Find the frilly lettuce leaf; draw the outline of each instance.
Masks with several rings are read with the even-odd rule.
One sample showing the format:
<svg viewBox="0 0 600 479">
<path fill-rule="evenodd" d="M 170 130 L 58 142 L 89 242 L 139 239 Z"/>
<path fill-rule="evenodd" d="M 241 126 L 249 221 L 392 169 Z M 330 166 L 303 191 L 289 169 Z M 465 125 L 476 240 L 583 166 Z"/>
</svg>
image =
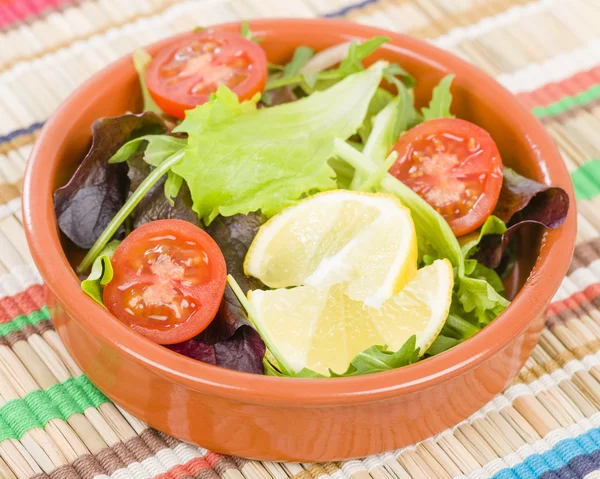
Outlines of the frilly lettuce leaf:
<svg viewBox="0 0 600 479">
<path fill-rule="evenodd" d="M 450 111 L 452 100 L 452 95 L 449 89 L 454 78 L 454 74 L 450 74 L 445 76 L 433 90 L 432 94 L 432 98 L 428 106 L 422 109 L 422 113 L 424 121 L 437 118 L 454 118 L 454 115 Z"/>
<path fill-rule="evenodd" d="M 371 120 L 372 127 L 362 150 L 365 156 L 374 161 L 382 164 L 385 157 L 396 142 L 401 134 L 416 123 L 418 116 L 414 106 L 413 96 L 399 79 L 396 83 L 398 95 L 392 98 L 384 108 L 376 115 Z M 365 179 L 361 172 L 357 171 L 352 181 L 351 188 L 358 189 Z"/>
<path fill-rule="evenodd" d="M 461 238 L 463 256 L 467 259 L 472 258 L 478 252 L 480 244 L 485 236 L 492 235 L 500 235 L 504 234 L 507 228 L 505 223 L 499 218 L 494 215 L 490 215 L 479 230 Z"/>
<path fill-rule="evenodd" d="M 81 286 L 82 290 L 98 303 L 104 306 L 103 299 L 103 292 L 104 286 L 112 280 L 113 274 L 113 270 L 111 260 L 115 250 L 120 245 L 121 241 L 113 240 L 106 246 L 95 260 L 93 264 L 89 275 L 86 279 L 82 281 Z"/>
<path fill-rule="evenodd" d="M 482 227 L 479 240 L 471 256 L 478 261 L 488 267 L 496 269 L 501 275 L 508 273 L 514 251 L 509 247 L 512 239 L 521 228 L 528 226 L 542 227 L 554 229 L 562 225 L 567 216 L 569 205 L 569 196 L 561 187 L 550 187 L 520 175 L 508 167 L 504 167 L 504 175 L 502 188 L 494 213 Z M 498 227 L 494 228 L 488 222 L 497 216 L 495 223 L 506 221 L 504 229 Z"/>
<path fill-rule="evenodd" d="M 328 162 L 333 153 L 333 141 L 337 138 L 345 139 L 354 134 L 363 123 L 371 99 L 379 85 L 386 62 L 378 62 L 366 70 L 349 76 L 332 87 L 294 102 L 263 109 L 256 109 L 258 97 L 248 102 L 239 103 L 237 97 L 225 87 L 221 87 L 209 102 L 186 113 L 186 118 L 174 131 L 188 133 L 188 142 L 182 161 L 172 168 L 173 172 L 184 178 L 191 191 L 196 213 L 207 225 L 218 215 L 228 216 L 260 210 L 267 216 L 273 215 L 305 193 L 336 188 L 335 174 Z"/>
<path fill-rule="evenodd" d="M 509 303 L 487 280 L 481 269 L 477 270 L 478 276 L 473 276 L 476 268 L 472 267 L 469 275 L 466 271 L 465 259 L 459 243 L 447 222 L 424 200 L 412 190 L 387 172 L 374 189 L 397 196 L 405 206 L 410 209 L 416 229 L 419 254 L 422 263 L 430 262 L 436 259 L 447 258 L 455 268 L 457 295 L 455 314 L 480 326 L 487 324 L 505 309 Z M 378 164 L 343 141 L 335 140 L 335 152 L 339 157 L 347 161 L 364 176 L 368 176 L 379 173 Z"/>
</svg>

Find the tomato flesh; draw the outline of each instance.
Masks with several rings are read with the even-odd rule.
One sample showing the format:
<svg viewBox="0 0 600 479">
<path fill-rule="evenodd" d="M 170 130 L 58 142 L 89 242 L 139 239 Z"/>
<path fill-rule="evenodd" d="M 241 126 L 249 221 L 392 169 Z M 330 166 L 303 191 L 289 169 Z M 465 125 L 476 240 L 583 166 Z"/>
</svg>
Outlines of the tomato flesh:
<svg viewBox="0 0 600 479">
<path fill-rule="evenodd" d="M 179 220 L 161 220 L 146 224 L 132 232 L 117 248 L 111 261 L 114 272 L 113 278 L 104 290 L 104 303 L 113 315 L 139 333 L 160 344 L 172 344 L 190 339 L 207 327 L 217 313 L 225 287 L 226 279 L 225 261 L 218 247 L 209 235 L 195 225 Z"/>
<path fill-rule="evenodd" d="M 226 85 L 242 100 L 251 98 L 255 93 L 263 90 L 267 76 L 267 61 L 265 51 L 258 45 L 235 33 L 205 31 L 188 35 L 181 42 L 161 50 L 151 63 L 146 72 L 146 82 L 151 95 L 162 110 L 173 116 L 184 119 L 185 111 L 208 101 L 210 94 L 215 92 L 220 85 Z"/>
<path fill-rule="evenodd" d="M 478 228 L 492 212 L 498 200 L 502 183 L 503 173 L 502 161 L 497 146 L 487 132 L 478 126 L 463 120 L 451 118 L 445 118 L 426 121 L 403 134 L 393 148 L 399 155 L 390 172 L 422 197 L 446 219 L 456 236 L 461 236 Z"/>
</svg>

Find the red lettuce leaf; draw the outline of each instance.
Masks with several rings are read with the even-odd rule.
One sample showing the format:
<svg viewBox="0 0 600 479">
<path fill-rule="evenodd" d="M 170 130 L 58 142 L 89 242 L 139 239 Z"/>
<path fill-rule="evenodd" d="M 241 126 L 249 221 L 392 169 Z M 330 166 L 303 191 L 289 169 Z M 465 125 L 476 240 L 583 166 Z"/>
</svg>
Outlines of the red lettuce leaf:
<svg viewBox="0 0 600 479">
<path fill-rule="evenodd" d="M 228 286 L 219 310 L 216 316 L 207 329 L 194 338 L 185 342 L 168 346 L 169 349 L 196 360 L 226 368 L 249 373 L 260 374 L 264 373 L 263 359 L 266 351 L 265 345 L 259 334 L 250 324 L 244 311 L 233 292 Z"/>
<path fill-rule="evenodd" d="M 260 336 L 250 323 L 242 306 L 229 286 L 226 290 L 217 315 L 208 327 L 196 337 L 183 343 L 170 346 L 172 350 L 198 360 L 230 369 L 258 374 L 264 374 L 263 360 L 266 348 Z M 236 215 L 229 217 L 218 216 L 206 230 L 218 244 L 226 261 L 228 273 L 234 277 L 245 293 L 250 289 L 257 289 L 265 287 L 259 280 L 245 275 L 243 271 L 243 262 L 248 249 L 264 219 L 259 213 L 251 213 L 247 215 Z"/>
<path fill-rule="evenodd" d="M 279 105 L 291 102 L 296 101 L 298 98 L 291 86 L 283 86 L 269 91 L 263 92 L 261 99 L 258 105 L 259 108 L 264 107 L 270 107 Z"/>
<path fill-rule="evenodd" d="M 140 114 L 127 114 L 116 117 L 98 119 L 92 126 L 92 143 L 89 151 L 67 184 L 54 192 L 55 211 L 61 231 L 78 246 L 85 249 L 91 248 L 110 221 L 126 201 L 128 190 L 127 166 L 123 164 L 109 164 L 108 161 L 121 146 L 131 139 L 148 134 L 166 132 L 166 126 L 162 118 L 155 114 L 149 112 Z M 122 229 L 119 234 L 124 234 Z"/>
<path fill-rule="evenodd" d="M 246 276 L 243 270 L 243 263 L 249 247 L 265 219 L 261 214 L 252 212 L 247 215 L 240 214 L 228 217 L 219 216 L 206 228 L 206 232 L 214 239 L 223 253 L 226 263 L 228 273 L 233 276 L 244 293 L 252 289 L 263 289 L 264 285 L 261 281 L 255 278 Z"/>
<path fill-rule="evenodd" d="M 164 219 L 180 219 L 191 223 L 200 226 L 200 221 L 197 215 L 192 208 L 192 198 L 187 184 L 184 181 L 178 194 L 173 200 L 173 206 L 167 201 L 164 192 L 164 184 L 168 175 L 164 175 L 148 192 L 134 209 L 130 217 L 132 222 L 132 228 L 134 229 L 149 222 Z M 141 148 L 130 157 L 127 161 L 129 168 L 127 175 L 130 181 L 129 191 L 133 193 L 154 167 L 147 164 L 143 159 L 144 148 Z"/>
<path fill-rule="evenodd" d="M 477 251 L 473 257 L 488 268 L 499 269 L 498 273 L 502 275 L 510 262 L 505 253 L 512 239 L 521 228 L 531 226 L 540 226 L 551 229 L 555 229 L 561 226 L 566 218 L 569 206 L 569 195 L 560 187 L 550 187 L 524 177 L 509 168 L 505 167 L 503 183 L 499 199 L 493 214 L 506 223 L 508 228 L 503 235 L 496 234 L 485 236 L 480 240 Z"/>
</svg>

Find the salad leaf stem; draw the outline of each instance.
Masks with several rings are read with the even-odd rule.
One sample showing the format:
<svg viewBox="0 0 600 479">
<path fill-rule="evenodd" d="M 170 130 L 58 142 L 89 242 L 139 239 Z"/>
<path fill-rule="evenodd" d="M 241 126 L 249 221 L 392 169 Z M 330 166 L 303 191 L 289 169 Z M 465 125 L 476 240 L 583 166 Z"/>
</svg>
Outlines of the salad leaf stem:
<svg viewBox="0 0 600 479">
<path fill-rule="evenodd" d="M 444 218 L 416 193 L 393 176 L 386 172 L 379 183 L 379 190 L 397 196 L 411 211 L 420 243 L 421 253 L 429 254 L 435 257 L 446 258 L 457 268 L 460 276 L 464 274 L 464 260 L 459 243 Z M 370 177 L 376 174 L 380 166 L 372 160 L 339 138 L 335 138 L 334 143 L 334 153 L 348 163 L 365 177 Z"/>
<path fill-rule="evenodd" d="M 386 158 L 376 171 L 372 174 L 359 186 L 358 190 L 368 192 L 377 187 L 381 182 L 384 176 L 395 162 L 399 154 L 395 151 L 392 151 Z"/>
<path fill-rule="evenodd" d="M 184 150 L 180 150 L 172 155 L 164 161 L 149 174 L 113 218 L 99 237 L 92 247 L 87 253 L 77 268 L 78 273 L 82 273 L 88 270 L 96 258 L 114 235 L 118 229 L 137 205 L 148 192 L 164 175 L 170 171 L 171 167 L 178 163 L 184 157 Z"/>
<path fill-rule="evenodd" d="M 265 92 L 266 91 L 272 90 L 280 87 L 289 85 L 298 84 L 306 81 L 306 76 L 303 74 L 299 74 L 294 76 L 290 76 L 274 80 L 268 82 L 265 88 Z M 340 74 L 336 71 L 325 71 L 317 74 L 317 80 L 331 80 L 340 79 Z"/>
<path fill-rule="evenodd" d="M 456 334 L 459 338 L 463 339 L 467 339 L 475 334 L 480 331 L 480 328 L 475 325 L 456 315 L 449 314 L 444 327 L 448 328 Z"/>
</svg>

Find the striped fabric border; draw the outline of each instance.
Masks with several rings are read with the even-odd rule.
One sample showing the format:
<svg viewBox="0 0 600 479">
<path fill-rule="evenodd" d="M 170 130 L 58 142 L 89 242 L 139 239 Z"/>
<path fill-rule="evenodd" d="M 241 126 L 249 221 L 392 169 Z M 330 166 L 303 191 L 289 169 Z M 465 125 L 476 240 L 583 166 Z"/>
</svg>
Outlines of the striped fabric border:
<svg viewBox="0 0 600 479">
<path fill-rule="evenodd" d="M 10 24 L 0 25 L 0 43 L 22 39 L 21 35 L 38 35 L 27 52 L 22 41 L 10 53 L 0 47 L 0 477 L 136 479 L 140 478 L 303 479 L 402 479 L 426 477 L 499 478 L 600 478 L 600 312 L 600 250 L 599 228 L 592 213 L 597 206 L 599 145 L 593 143 L 593 129 L 583 138 L 581 118 L 595 118 L 600 86 L 597 25 L 600 21 L 600 7 L 594 0 L 386 0 L 348 1 L 344 0 L 280 2 L 276 0 L 188 0 L 175 3 L 169 0 L 133 0 L 124 4 L 120 15 L 107 15 L 118 0 L 83 0 L 76 2 L 53 0 L 62 12 L 55 15 L 44 0 L 22 0 L 30 11 Z M 260 463 L 221 456 L 159 434 L 115 407 L 89 383 L 65 352 L 49 320 L 37 271 L 21 263 L 29 260 L 22 245 L 19 192 L 22 172 L 34 135 L 61 99 L 91 73 L 133 47 L 197 24 L 257 16 L 281 14 L 338 16 L 391 29 L 417 33 L 479 65 L 520 96 L 521 100 L 543 121 L 563 151 L 580 200 L 580 236 L 573 263 L 549 311 L 546 330 L 528 362 L 510 386 L 482 410 L 447 432 L 410 448 L 342 464 L 286 464 Z M 36 90 L 34 101 L 20 102 L 15 99 L 39 84 L 40 71 L 47 80 L 46 91 Z M 59 25 L 65 31 L 60 39 L 50 39 L 42 33 Z M 540 31 L 552 32 L 551 38 L 572 38 L 563 42 L 540 42 Z M 498 42 L 512 44 L 510 56 L 498 51 Z M 521 54 L 518 47 L 527 40 L 527 52 Z M 91 11 L 99 22 L 85 21 Z M 83 69 L 74 66 L 86 61 Z"/>
<path fill-rule="evenodd" d="M 55 384 L 44 390 L 36 389 L 20 399 L 14 399 L 0 406 L 0 443 L 10 439 L 21 439 L 26 432 L 34 428 L 42 429 L 51 421 L 57 419 L 68 421 L 73 415 L 82 413 L 89 408 L 96 408 L 109 401 L 88 382 L 83 375 Z M 487 474 L 500 467 L 491 477 L 497 478 L 514 477 L 527 477 L 525 471 L 532 470 L 537 474 L 547 473 L 569 465 L 573 461 L 579 461 L 581 467 L 589 467 L 589 460 L 581 458 L 600 449 L 599 436 L 600 412 L 588 419 L 578 422 L 571 428 L 578 434 L 553 433 L 538 444 L 523 446 L 523 450 L 513 453 L 522 458 L 518 463 L 511 460 L 511 456 L 487 465 Z M 28 340 L 32 335 L 42 335 L 52 330 L 47 309 L 43 304 L 42 291 L 40 285 L 31 285 L 22 291 L 0 299 L 0 335 L 4 340 L 3 344 L 14 347 L 15 343 Z M 600 362 L 595 353 L 578 359 L 572 359 L 570 365 L 563 364 L 563 369 L 552 371 L 552 363 L 537 365 L 542 371 L 528 373 L 527 369 L 521 372 L 520 378 L 529 378 L 524 381 L 519 379 L 491 404 L 486 409 L 500 411 L 524 396 L 536 396 L 568 379 L 573 375 L 589 368 L 600 366 Z M 590 249 L 597 249 L 600 243 L 579 245 L 575 255 L 580 265 L 570 273 L 566 281 L 578 283 L 576 278 L 596 267 L 598 260 L 588 261 Z M 472 423 L 482 416 L 480 412 L 462 425 Z M 453 429 L 461 429 L 460 425 Z"/>
</svg>

